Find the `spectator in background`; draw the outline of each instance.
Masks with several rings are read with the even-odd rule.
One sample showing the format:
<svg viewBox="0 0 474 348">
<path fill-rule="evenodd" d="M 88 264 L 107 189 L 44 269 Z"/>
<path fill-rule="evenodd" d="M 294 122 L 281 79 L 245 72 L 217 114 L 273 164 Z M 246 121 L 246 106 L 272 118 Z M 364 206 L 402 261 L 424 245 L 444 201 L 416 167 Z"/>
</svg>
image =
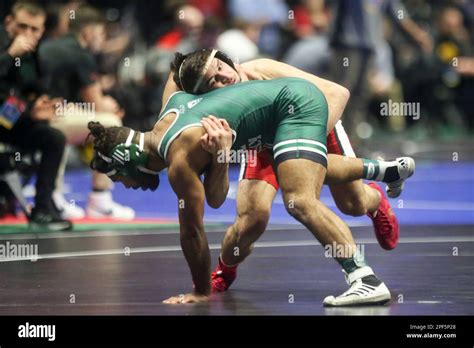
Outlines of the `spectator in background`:
<svg viewBox="0 0 474 348">
<path fill-rule="evenodd" d="M 136 18 L 134 3 L 129 3 L 120 9 L 113 7 L 105 9 L 106 25 L 106 39 L 98 56 L 98 69 L 100 73 L 100 83 L 104 92 L 115 98 L 125 111 L 125 116 L 123 120 L 124 125 L 136 129 L 142 130 L 149 129 L 151 114 L 149 110 L 149 104 L 146 99 L 146 95 L 151 92 L 146 84 L 145 75 L 145 68 L 147 52 L 146 44 L 139 32 L 139 28 Z"/>
<path fill-rule="evenodd" d="M 220 0 L 189 0 L 189 4 L 199 9 L 206 19 L 210 17 L 216 17 L 220 18 L 225 19 L 226 15 L 225 1 Z"/>
<path fill-rule="evenodd" d="M 230 21 L 227 14 L 226 1 L 218 0 L 189 0 L 189 4 L 199 9 L 204 17 L 204 27 L 201 42 L 201 47 L 211 47 L 215 46 L 216 38 L 227 28 Z"/>
<path fill-rule="evenodd" d="M 464 56 L 468 56 L 472 53 L 470 47 L 471 43 L 469 33 L 466 27 L 464 27 L 463 15 L 457 7 L 452 6 L 448 6 L 441 9 L 436 25 L 437 30 L 436 45 L 436 53 L 443 62 L 450 63 L 454 57 Z"/>
<path fill-rule="evenodd" d="M 52 100 L 46 95 L 41 93 L 37 58 L 36 53 L 38 43 L 43 34 L 46 15 L 45 11 L 35 3 L 19 2 L 14 4 L 9 15 L 4 19 L 4 27 L 0 28 L 0 103 L 1 107 L 0 122 L 0 140 L 17 146 L 25 151 L 40 151 L 42 156 L 40 164 L 37 172 L 35 205 L 31 213 L 30 222 L 31 227 L 35 229 L 57 231 L 70 229 L 73 225 L 68 221 L 61 218 L 55 208 L 52 199 L 52 194 L 55 187 L 55 181 L 63 154 L 65 145 L 65 137 L 61 132 L 51 127 L 48 122 L 54 115 L 54 107 L 56 100 Z"/>
<path fill-rule="evenodd" d="M 326 33 L 328 29 L 329 25 L 330 16 L 324 0 L 301 0 L 299 4 L 293 8 L 293 30 L 298 38 L 304 38 L 312 36 L 319 33 Z"/>
<path fill-rule="evenodd" d="M 52 121 L 52 125 L 60 130 L 65 134 L 69 144 L 80 145 L 85 141 L 88 133 L 87 123 L 92 120 L 99 121 L 109 127 L 122 125 L 123 111 L 114 98 L 104 95 L 98 80 L 98 73 L 96 64 L 93 54 L 99 51 L 104 40 L 104 20 L 102 14 L 94 8 L 88 5 L 82 5 L 70 14 L 70 33 L 64 37 L 44 43 L 39 50 L 40 62 L 45 74 L 45 86 L 54 97 L 61 97 L 63 102 L 57 105 L 57 115 Z M 113 184 L 107 176 L 94 171 L 92 177 L 92 189 L 87 206 L 87 215 L 94 218 L 105 217 L 128 220 L 133 219 L 135 214 L 132 208 L 122 206 L 114 201 L 110 191 Z M 62 192 L 59 188 L 54 195 L 55 203 L 65 216 L 80 218 L 84 216 L 83 209 L 66 201 Z M 63 184 L 66 159 L 64 159 L 58 182 Z"/>
<path fill-rule="evenodd" d="M 463 15 L 458 7 L 448 5 L 440 9 L 436 23 L 435 56 L 435 65 L 431 70 L 437 72 L 432 78 L 428 80 L 434 91 L 434 98 L 425 101 L 431 104 L 430 113 L 443 123 L 462 129 L 468 123 L 472 126 L 473 122 L 470 116 L 474 114 L 472 110 L 472 103 L 471 99 L 473 90 L 472 86 L 473 80 L 469 75 L 469 69 L 464 69 L 465 63 L 472 54 L 472 43 L 469 31 L 464 25 L 464 20 Z"/>
<path fill-rule="evenodd" d="M 366 121 L 367 108 L 369 96 L 366 76 L 376 46 L 384 42 L 383 33 L 383 21 L 386 15 L 399 28 L 416 42 L 427 55 L 432 52 L 433 45 L 431 37 L 408 17 L 408 13 L 399 0 L 382 0 L 378 1 L 366 0 L 340 0 L 335 3 L 335 11 L 330 38 L 330 42 L 334 55 L 331 61 L 331 74 L 334 81 L 348 88 L 352 92 L 344 119 L 349 133 L 354 141 L 371 137 L 371 127 Z"/>
<path fill-rule="evenodd" d="M 70 2 L 66 4 L 54 3 L 48 4 L 46 8 L 47 13 L 46 28 L 45 34 L 43 39 L 56 39 L 61 37 L 67 34 L 69 30 L 69 19 L 70 11 L 76 10 L 79 5 L 79 2 Z"/>
<path fill-rule="evenodd" d="M 294 7 L 294 20 L 291 21 L 295 35 L 299 40 L 289 48 L 284 57 L 283 61 L 288 64 L 315 75 L 324 76 L 329 68 L 330 55 L 327 31 L 328 31 L 330 17 L 324 0 L 303 0 L 300 5 Z"/>
<path fill-rule="evenodd" d="M 376 116 L 380 115 L 380 103 L 390 100 L 398 103 L 403 101 L 403 96 L 401 84 L 395 75 L 395 68 L 393 62 L 393 52 L 388 42 L 384 40 L 378 43 L 373 54 L 373 64 L 369 67 L 367 77 L 369 87 L 371 96 L 371 109 Z M 391 131 L 402 131 L 406 126 L 406 117 L 402 116 L 378 118 L 371 120 L 370 124 L 376 123 L 380 125 L 388 126 Z M 388 25 L 385 25 L 385 29 L 388 29 Z"/>
<path fill-rule="evenodd" d="M 154 46 L 148 52 L 145 70 L 146 78 L 148 82 L 148 88 L 150 91 L 149 101 L 151 112 L 156 115 L 159 114 L 161 107 L 161 98 L 169 73 L 169 67 L 170 63 L 173 59 L 175 51 L 188 52 L 194 51 L 201 47 L 205 20 L 201 11 L 197 8 L 193 6 L 179 2 L 175 3 L 171 3 L 169 10 L 174 13 L 174 26 L 166 33 L 157 39 Z"/>
<path fill-rule="evenodd" d="M 155 46 L 160 49 L 164 49 L 172 51 L 176 51 L 180 47 L 188 45 L 196 48 L 199 44 L 204 25 L 204 17 L 201 11 L 196 7 L 189 5 L 184 5 L 177 8 L 175 14 L 175 24 L 174 28 L 158 39 Z"/>
<path fill-rule="evenodd" d="M 233 59 L 234 62 L 243 63 L 258 58 L 259 54 L 259 49 L 257 45 L 261 29 L 261 24 L 257 22 L 250 22 L 243 20 L 236 20 L 233 27 L 225 31 L 219 35 L 216 41 L 216 47 Z"/>
<path fill-rule="evenodd" d="M 474 38 L 474 2 L 471 0 L 455 0 L 453 1 L 453 5 L 457 6 L 461 13 L 463 14 L 464 18 L 464 24 L 467 29 L 469 34 L 471 38 Z"/>
<path fill-rule="evenodd" d="M 242 19 L 248 22 L 260 23 L 262 28 L 258 42 L 259 51 L 264 55 L 268 55 L 274 58 L 280 59 L 281 53 L 281 27 L 285 25 L 289 19 L 289 8 L 283 0 L 229 0 L 228 7 L 230 17 L 234 20 Z"/>
</svg>

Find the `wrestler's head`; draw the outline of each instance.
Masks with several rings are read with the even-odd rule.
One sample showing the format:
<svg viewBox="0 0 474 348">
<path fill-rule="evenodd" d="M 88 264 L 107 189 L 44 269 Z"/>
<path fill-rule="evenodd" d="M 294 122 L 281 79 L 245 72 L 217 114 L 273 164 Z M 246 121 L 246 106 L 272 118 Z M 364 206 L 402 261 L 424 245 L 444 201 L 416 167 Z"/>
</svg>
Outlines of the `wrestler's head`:
<svg viewBox="0 0 474 348">
<path fill-rule="evenodd" d="M 174 73 L 174 81 L 179 88 L 189 93 L 196 94 L 206 93 L 212 90 L 241 82 L 242 78 L 238 70 L 238 66 L 226 55 L 222 52 L 217 50 L 204 49 L 184 55 L 178 52 L 175 54 L 175 58 L 171 65 L 171 69 Z"/>
<path fill-rule="evenodd" d="M 91 168 L 107 175 L 113 181 L 123 183 L 126 188 L 138 189 L 155 191 L 159 184 L 159 173 L 148 168 L 149 167 L 150 155 L 145 149 L 145 134 L 141 132 L 137 132 L 127 127 L 114 127 L 106 128 L 98 122 L 89 122 L 88 126 L 90 133 L 94 138 L 94 155 L 90 165 Z"/>
</svg>

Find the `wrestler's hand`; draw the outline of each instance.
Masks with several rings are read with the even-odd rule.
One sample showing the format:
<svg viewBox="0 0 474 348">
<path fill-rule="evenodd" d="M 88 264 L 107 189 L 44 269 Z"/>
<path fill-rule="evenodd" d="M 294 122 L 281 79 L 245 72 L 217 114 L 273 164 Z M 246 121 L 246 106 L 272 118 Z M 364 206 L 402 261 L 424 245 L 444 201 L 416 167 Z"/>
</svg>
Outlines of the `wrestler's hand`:
<svg viewBox="0 0 474 348">
<path fill-rule="evenodd" d="M 232 145 L 232 134 L 231 129 L 229 125 L 225 119 L 218 119 L 214 116 L 211 115 L 207 117 L 202 119 L 201 122 L 206 132 L 201 138 L 201 144 L 204 149 L 213 155 L 217 155 L 219 151 L 224 151 L 228 152 Z"/>
<path fill-rule="evenodd" d="M 209 300 L 209 296 L 198 294 L 192 293 L 188 293 L 190 294 L 182 294 L 178 296 L 174 296 L 167 299 L 163 301 L 163 303 L 168 304 L 180 304 L 193 303 L 197 303 L 208 302 Z"/>
</svg>

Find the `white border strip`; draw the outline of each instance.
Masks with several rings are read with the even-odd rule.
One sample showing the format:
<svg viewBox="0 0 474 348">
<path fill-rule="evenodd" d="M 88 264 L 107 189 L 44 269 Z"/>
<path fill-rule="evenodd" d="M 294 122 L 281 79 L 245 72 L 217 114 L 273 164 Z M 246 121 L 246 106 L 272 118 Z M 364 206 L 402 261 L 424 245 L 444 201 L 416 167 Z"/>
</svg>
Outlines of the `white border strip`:
<svg viewBox="0 0 474 348">
<path fill-rule="evenodd" d="M 168 104 L 173 96 L 178 93 L 185 93 L 184 91 L 180 90 L 173 92 L 168 98 L 164 105 L 162 107 L 160 114 L 165 110 Z M 160 117 L 159 116 L 159 120 L 157 121 L 161 120 L 164 115 Z M 165 112 L 167 113 L 170 111 Z"/>
<path fill-rule="evenodd" d="M 30 257 L 18 258 L 0 258 L 0 262 L 28 261 L 50 259 L 98 256 L 134 254 L 152 252 L 162 252 L 181 251 L 181 245 L 173 245 L 171 246 L 160 246 L 144 247 L 125 249 L 111 249 L 90 251 L 67 252 L 36 255 L 34 259 Z M 416 244 L 439 243 L 466 242 L 474 242 L 474 236 L 465 236 L 463 237 L 409 237 L 400 239 L 399 244 Z M 319 242 L 315 240 L 295 240 L 289 241 L 256 242 L 254 247 L 261 248 L 294 247 L 307 246 L 320 246 Z M 367 239 L 361 238 L 357 240 L 357 244 L 379 244 L 375 238 Z M 209 247 L 212 250 L 221 250 L 221 244 L 210 244 Z"/>
<path fill-rule="evenodd" d="M 327 159 L 327 157 L 326 153 L 323 152 L 314 148 L 301 146 L 294 146 L 296 147 L 291 147 L 282 149 L 278 151 L 274 154 L 274 158 L 276 159 L 280 154 L 291 151 L 295 151 L 299 150 L 313 152 L 319 154 L 325 158 Z"/>
<path fill-rule="evenodd" d="M 327 151 L 327 146 L 322 143 L 317 141 L 305 139 L 289 139 L 291 140 L 286 140 L 278 143 L 273 146 L 273 150 L 281 146 L 293 143 L 304 143 L 311 144 L 319 146 L 323 148 Z"/>
<path fill-rule="evenodd" d="M 171 129 L 178 119 L 180 114 L 179 110 L 175 108 L 169 110 L 161 116 L 157 123 L 161 121 L 163 118 L 164 117 L 171 113 L 176 113 L 176 118 L 164 133 L 157 147 L 157 152 L 160 157 L 162 157 L 163 160 L 166 161 L 166 158 L 162 156 L 160 151 L 162 143 L 170 129 Z"/>
<path fill-rule="evenodd" d="M 132 141 L 135 134 L 135 131 L 132 129 L 131 129 L 127 139 L 125 143 L 125 146 L 128 147 L 130 146 Z"/>
<path fill-rule="evenodd" d="M 205 75 L 209 68 L 217 52 L 217 50 L 215 49 L 213 49 L 205 64 L 205 65 L 202 70 L 199 78 L 194 87 L 192 91 L 193 94 L 196 94 L 203 80 Z"/>
<path fill-rule="evenodd" d="M 336 124 L 334 128 L 334 130 L 335 134 L 341 145 L 343 153 L 344 156 L 353 157 L 355 158 L 356 156 L 349 139 L 347 133 L 346 133 L 341 120 L 339 120 Z"/>
</svg>

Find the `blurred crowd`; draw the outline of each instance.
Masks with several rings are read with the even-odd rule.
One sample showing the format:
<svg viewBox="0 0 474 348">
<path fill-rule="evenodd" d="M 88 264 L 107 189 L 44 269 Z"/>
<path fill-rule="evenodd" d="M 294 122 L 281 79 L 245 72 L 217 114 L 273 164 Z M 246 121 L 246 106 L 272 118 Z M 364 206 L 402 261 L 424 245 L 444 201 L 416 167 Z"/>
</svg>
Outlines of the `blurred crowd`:
<svg viewBox="0 0 474 348">
<path fill-rule="evenodd" d="M 48 138 L 52 143 L 41 144 L 45 150 L 66 145 L 81 146 L 87 133 L 87 113 L 93 112 L 105 126 L 123 125 L 142 130 L 151 129 L 161 108 L 162 93 L 169 74 L 170 64 L 176 51 L 187 53 L 202 48 L 218 48 L 239 63 L 262 57 L 279 60 L 306 71 L 342 84 L 351 91 L 351 99 L 342 120 L 352 138 L 370 139 L 375 130 L 387 130 L 394 133 L 417 127 L 433 128 L 452 127 L 465 131 L 473 131 L 474 59 L 474 2 L 469 0 L 180 0 L 151 1 L 147 0 L 33 1 L 34 6 L 22 7 L 20 2 L 5 0 L 0 3 L 0 14 L 3 20 L 0 36 L 0 103 L 29 114 L 30 123 L 22 127 L 15 124 L 15 115 L 0 122 L 1 141 L 9 141 L 26 148 L 37 146 L 17 138 Z M 109 191 L 109 180 L 96 173 L 91 186 L 90 212 L 101 217 L 100 207 L 105 205 L 123 217 L 134 217 L 131 209 L 114 203 Z M 420 103 L 419 117 L 380 117 L 380 104 L 387 101 Z M 47 162 L 55 169 L 47 171 L 42 183 L 48 192 L 61 185 L 67 153 L 58 150 Z M 70 103 L 86 102 L 94 105 L 94 110 L 81 109 L 78 117 L 58 117 L 57 107 L 54 116 L 46 115 L 51 105 L 57 105 L 58 99 L 67 111 Z M 16 75 L 7 69 L 17 63 L 23 66 L 22 73 Z M 56 204 L 67 208 L 63 197 L 60 193 L 55 196 Z M 50 172 L 59 171 L 53 186 Z M 46 120 L 51 129 L 36 125 Z M 84 211 L 71 211 L 72 216 L 82 216 Z M 30 131 L 40 127 L 39 135 Z M 30 61 L 29 69 L 23 68 Z"/>
<path fill-rule="evenodd" d="M 422 109 L 421 124 L 425 121 L 431 125 L 439 123 L 472 128 L 472 104 L 468 97 L 473 93 L 472 85 L 473 65 L 472 61 L 474 29 L 474 2 L 467 0 L 406 0 L 402 1 L 364 0 L 199 0 L 132 1 L 91 0 L 89 4 L 100 10 L 105 19 L 105 38 L 95 38 L 97 47 L 94 53 L 98 66 L 99 80 L 105 94 L 112 96 L 124 111 L 124 124 L 139 128 L 151 127 L 161 107 L 161 91 L 169 73 L 169 65 L 175 51 L 186 53 L 204 47 L 216 47 L 240 63 L 260 57 L 268 57 L 288 63 L 313 74 L 335 80 L 331 64 L 335 46 L 371 51 L 363 74 L 367 87 L 363 94 L 369 108 L 356 122 L 367 121 L 385 124 L 396 131 L 411 125 L 412 120 L 385 120 L 378 117 L 370 117 L 371 107 L 385 99 L 419 101 Z M 47 10 L 46 29 L 39 46 L 68 34 L 68 15 L 82 2 L 74 1 L 36 1 Z M 366 28 L 368 37 L 351 38 L 346 32 L 357 28 L 337 24 L 354 18 L 360 14 L 371 18 L 373 27 Z M 400 24 L 409 18 L 427 35 L 425 39 L 408 34 Z M 0 10 L 5 18 L 12 4 L 8 1 L 3 1 Z"/>
</svg>

